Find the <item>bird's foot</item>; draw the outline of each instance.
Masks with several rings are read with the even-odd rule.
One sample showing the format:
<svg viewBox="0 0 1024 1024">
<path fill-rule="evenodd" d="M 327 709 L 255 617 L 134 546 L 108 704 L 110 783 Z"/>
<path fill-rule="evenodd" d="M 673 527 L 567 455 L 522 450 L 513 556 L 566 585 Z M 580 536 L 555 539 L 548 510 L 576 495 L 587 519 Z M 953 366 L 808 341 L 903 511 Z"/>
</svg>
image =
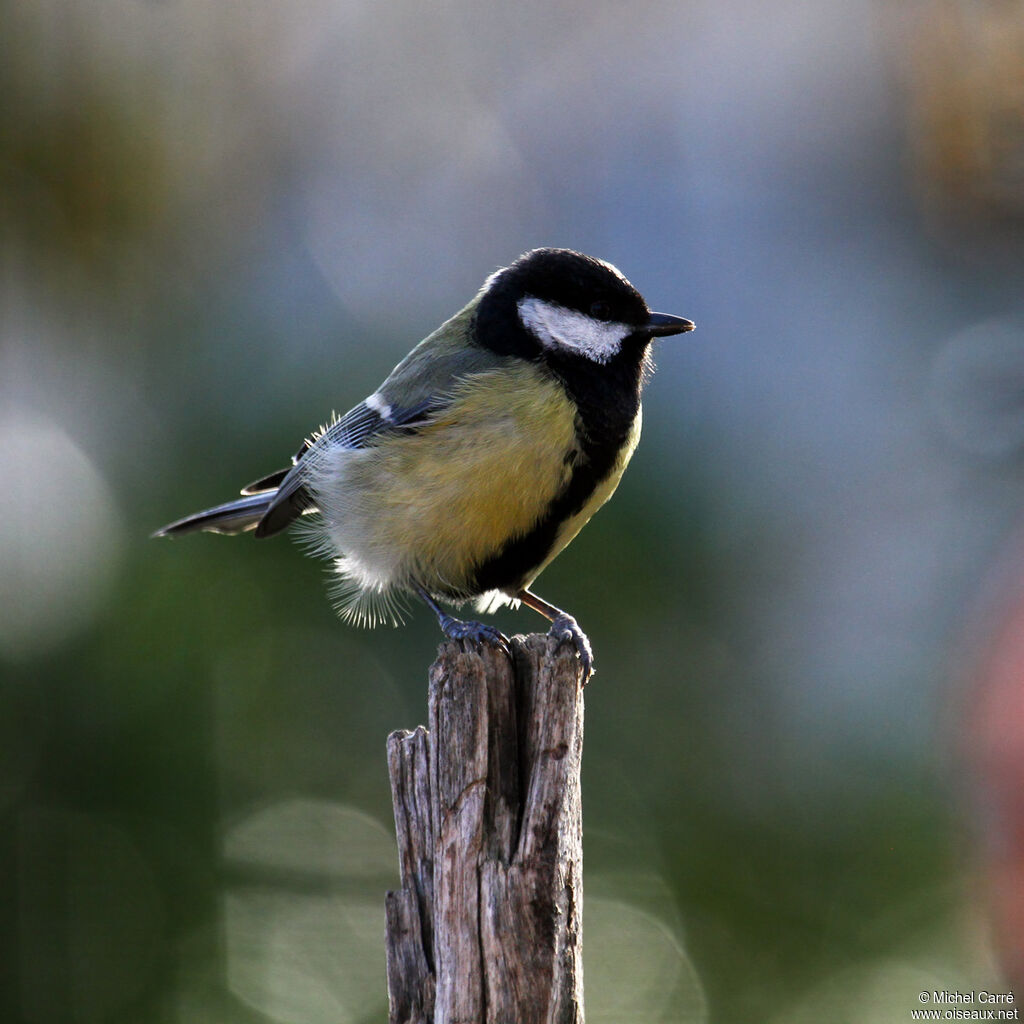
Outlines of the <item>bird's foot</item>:
<svg viewBox="0 0 1024 1024">
<path fill-rule="evenodd" d="M 438 618 L 442 631 L 447 638 L 454 640 L 468 640 L 478 644 L 487 644 L 498 647 L 511 658 L 511 646 L 507 637 L 494 626 L 472 621 L 465 621 L 443 613 Z"/>
<path fill-rule="evenodd" d="M 553 621 L 548 634 L 560 641 L 567 641 L 573 644 L 579 657 L 583 670 L 583 684 L 585 685 L 594 672 L 593 663 L 593 652 L 589 639 L 572 616 L 561 612 Z"/>
</svg>

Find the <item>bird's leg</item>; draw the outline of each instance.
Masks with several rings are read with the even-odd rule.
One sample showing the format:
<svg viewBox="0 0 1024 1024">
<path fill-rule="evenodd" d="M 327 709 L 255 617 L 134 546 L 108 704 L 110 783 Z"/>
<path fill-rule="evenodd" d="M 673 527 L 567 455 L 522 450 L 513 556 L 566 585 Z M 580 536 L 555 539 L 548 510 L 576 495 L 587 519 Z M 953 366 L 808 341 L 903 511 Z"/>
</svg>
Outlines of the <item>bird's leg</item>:
<svg viewBox="0 0 1024 1024">
<path fill-rule="evenodd" d="M 441 629 L 447 638 L 455 640 L 470 640 L 477 643 L 489 643 L 498 647 L 511 657 L 511 649 L 509 641 L 496 627 L 476 622 L 462 620 L 454 617 L 445 612 L 419 583 L 414 583 L 413 586 L 419 596 L 436 615 Z"/>
<path fill-rule="evenodd" d="M 593 673 L 593 653 L 589 640 L 573 617 L 535 595 L 527 589 L 523 589 L 517 596 L 520 601 L 552 622 L 549 634 L 561 640 L 570 640 L 574 645 L 580 658 L 584 673 L 584 685 Z"/>
</svg>

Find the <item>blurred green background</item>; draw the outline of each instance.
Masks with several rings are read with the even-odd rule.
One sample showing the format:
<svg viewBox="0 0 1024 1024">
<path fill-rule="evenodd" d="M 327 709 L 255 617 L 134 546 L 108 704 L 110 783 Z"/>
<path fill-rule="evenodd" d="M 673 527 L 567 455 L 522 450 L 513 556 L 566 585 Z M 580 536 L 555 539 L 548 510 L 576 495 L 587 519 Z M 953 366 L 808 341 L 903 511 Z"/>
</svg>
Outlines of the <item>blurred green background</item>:
<svg viewBox="0 0 1024 1024">
<path fill-rule="evenodd" d="M 398 880 L 383 747 L 387 732 L 425 720 L 426 670 L 440 638 L 431 614 L 417 609 L 403 630 L 356 631 L 337 620 L 326 597 L 326 569 L 288 542 L 202 536 L 156 543 L 149 532 L 280 466 L 313 427 L 367 395 L 411 344 L 463 304 L 492 270 L 537 245 L 571 246 L 617 263 L 656 308 L 694 318 L 699 332 L 661 344 L 646 401 L 644 441 L 616 497 L 538 583 L 539 593 L 574 612 L 593 640 L 599 672 L 587 692 L 585 786 L 587 1016 L 592 1022 L 905 1022 L 923 990 L 1006 990 L 1024 975 L 1021 664 L 1001 655 L 997 628 L 1020 604 L 1024 431 L 1024 11 L 1020 2 L 665 0 L 446 4 L 163 0 L 0 0 L 0 827 L 1 1020 L 16 1022 L 378 1022 L 385 1019 L 382 894 Z M 507 632 L 542 628 L 525 610 L 497 618 Z M 987 664 L 1005 668 L 992 697 Z"/>
</svg>

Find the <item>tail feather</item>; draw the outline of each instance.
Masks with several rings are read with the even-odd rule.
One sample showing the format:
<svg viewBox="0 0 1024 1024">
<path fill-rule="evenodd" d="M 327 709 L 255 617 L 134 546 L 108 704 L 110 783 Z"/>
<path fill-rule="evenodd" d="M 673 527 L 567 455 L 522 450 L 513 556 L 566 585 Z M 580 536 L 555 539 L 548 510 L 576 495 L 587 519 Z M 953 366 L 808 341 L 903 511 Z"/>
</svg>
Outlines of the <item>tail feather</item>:
<svg viewBox="0 0 1024 1024">
<path fill-rule="evenodd" d="M 276 489 L 247 496 L 191 515 L 166 525 L 155 532 L 152 537 L 173 536 L 202 531 L 231 535 L 241 533 L 255 528 L 272 503 L 276 493 Z"/>
<path fill-rule="evenodd" d="M 247 485 L 241 489 L 240 493 L 246 496 L 263 493 L 271 490 L 276 491 L 290 471 L 292 467 L 279 470 Z"/>
</svg>

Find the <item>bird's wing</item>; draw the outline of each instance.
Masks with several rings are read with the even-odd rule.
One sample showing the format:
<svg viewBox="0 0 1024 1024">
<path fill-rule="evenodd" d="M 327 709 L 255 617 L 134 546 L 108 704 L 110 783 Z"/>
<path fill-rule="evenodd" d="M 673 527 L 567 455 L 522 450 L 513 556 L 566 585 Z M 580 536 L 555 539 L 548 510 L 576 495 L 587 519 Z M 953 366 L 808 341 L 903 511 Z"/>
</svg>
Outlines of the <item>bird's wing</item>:
<svg viewBox="0 0 1024 1024">
<path fill-rule="evenodd" d="M 318 445 L 336 445 L 353 449 L 365 447 L 381 434 L 412 426 L 430 411 L 433 403 L 428 399 L 407 408 L 386 408 L 372 395 L 340 417 L 335 416 L 330 423 L 321 427 L 305 440 L 292 458 L 290 466 L 276 471 L 243 487 L 239 493 L 248 496 L 275 490 L 281 491 L 293 470 L 311 449 Z"/>
<path fill-rule="evenodd" d="M 256 529 L 255 537 L 262 538 L 280 532 L 299 516 L 314 509 L 313 499 L 305 485 L 306 479 L 304 460 L 310 451 L 337 446 L 355 450 L 371 446 L 375 440 L 398 431 L 412 429 L 441 404 L 426 400 L 405 408 L 393 408 L 371 396 L 342 416 L 314 433 L 293 457 L 293 465 L 254 482 L 242 490 L 243 495 L 257 494 L 276 489 L 276 493 Z"/>
<path fill-rule="evenodd" d="M 414 348 L 396 367 L 375 393 L 306 440 L 293 458 L 293 466 L 248 485 L 242 494 L 255 494 L 277 487 L 277 493 L 256 530 L 256 537 L 270 536 L 285 528 L 300 515 L 312 509 L 313 499 L 305 486 L 306 478 L 303 462 L 309 452 L 335 446 L 353 449 L 372 447 L 378 441 L 399 432 L 415 432 L 417 427 L 428 422 L 449 404 L 456 384 L 467 376 L 492 369 L 502 358 L 479 346 L 466 344 L 474 302 Z"/>
</svg>

